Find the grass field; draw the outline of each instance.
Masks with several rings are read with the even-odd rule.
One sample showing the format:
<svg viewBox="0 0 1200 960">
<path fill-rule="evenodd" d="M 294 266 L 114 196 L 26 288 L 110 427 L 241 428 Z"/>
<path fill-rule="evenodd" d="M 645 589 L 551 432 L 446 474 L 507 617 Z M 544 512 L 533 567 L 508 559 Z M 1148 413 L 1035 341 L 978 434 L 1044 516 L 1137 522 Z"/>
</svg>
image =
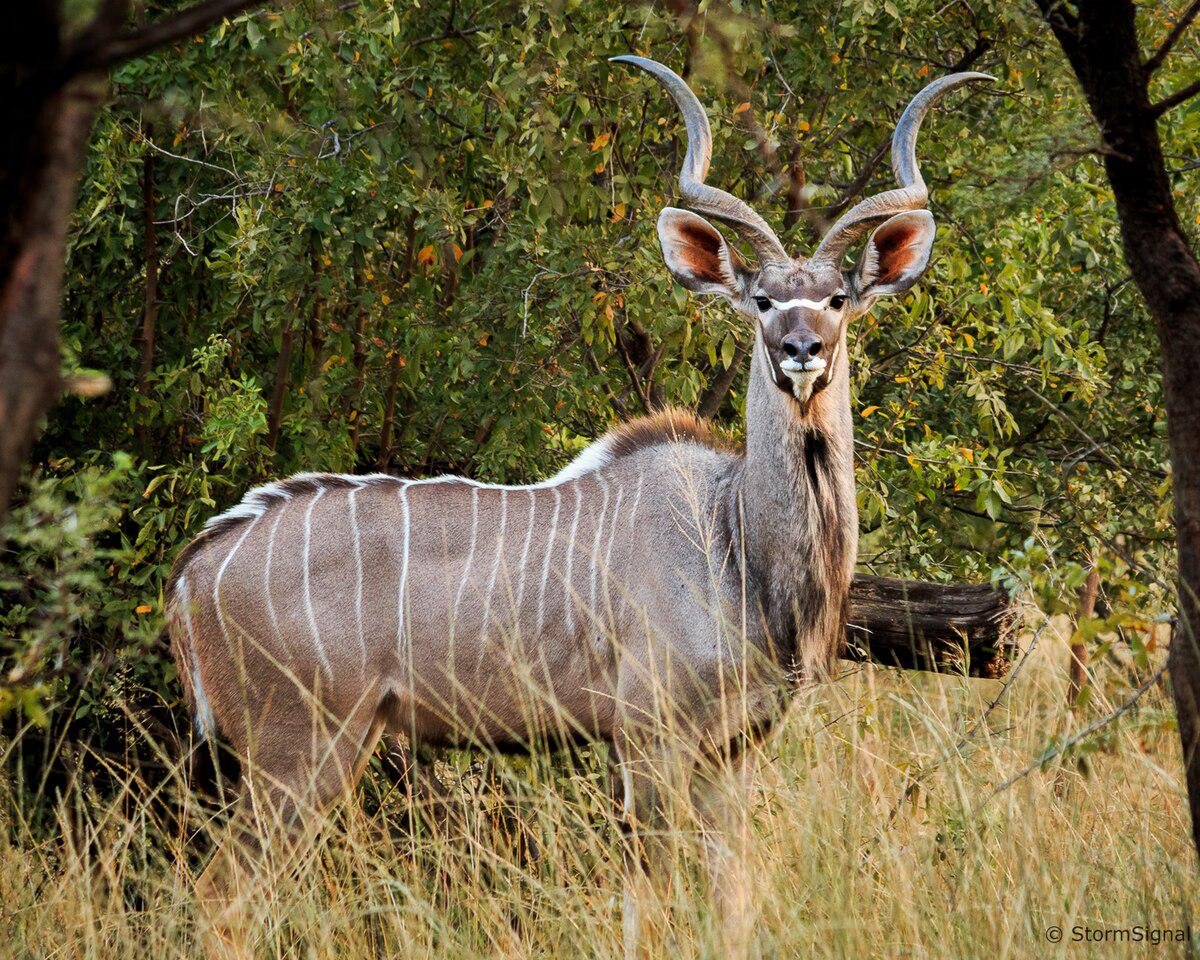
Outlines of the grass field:
<svg viewBox="0 0 1200 960">
<path fill-rule="evenodd" d="M 748 809 L 752 830 L 745 856 L 755 908 L 755 952 L 764 957 L 856 957 L 971 958 L 1192 956 L 1200 943 L 1121 942 L 1124 929 L 1177 930 L 1191 923 L 1198 898 L 1177 746 L 1165 690 L 1156 687 L 1128 714 L 1085 742 L 1094 749 L 1029 774 L 992 797 L 994 788 L 1038 757 L 1053 740 L 1112 709 L 1101 695 L 1074 719 L 1064 709 L 1066 645 L 1051 626 L 987 721 L 963 740 L 1000 689 L 1000 683 L 854 668 L 798 706 L 782 731 L 763 750 Z M 463 756 L 453 791 L 459 814 L 445 830 L 400 830 L 400 800 L 375 778 L 360 789 L 359 801 L 332 818 L 306 854 L 270 866 L 256 887 L 251 907 L 261 957 L 604 957 L 621 955 L 620 835 L 598 759 L 570 769 L 560 763 L 494 760 L 471 769 Z M 204 844 L 201 806 L 186 810 L 182 828 L 163 818 L 176 784 L 137 777 L 117 800 L 105 803 L 78 791 L 59 800 L 57 829 L 34 830 L 17 815 L 0 823 L 0 955 L 10 957 L 114 958 L 201 955 L 201 925 L 189 883 Z M 673 960 L 714 955 L 716 943 L 693 834 L 680 833 L 678 872 L 670 891 L 672 930 L 656 953 Z"/>
</svg>

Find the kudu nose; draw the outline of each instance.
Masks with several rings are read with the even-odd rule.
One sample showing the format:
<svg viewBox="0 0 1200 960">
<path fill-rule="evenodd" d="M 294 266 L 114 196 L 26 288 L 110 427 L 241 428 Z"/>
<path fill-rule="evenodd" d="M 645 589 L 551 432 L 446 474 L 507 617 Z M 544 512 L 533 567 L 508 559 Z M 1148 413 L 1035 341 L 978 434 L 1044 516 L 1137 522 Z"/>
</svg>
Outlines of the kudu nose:
<svg viewBox="0 0 1200 960">
<path fill-rule="evenodd" d="M 803 362 L 809 358 L 818 356 L 824 347 L 821 340 L 815 338 L 792 335 L 786 335 L 782 342 L 782 347 L 787 357 Z"/>
</svg>

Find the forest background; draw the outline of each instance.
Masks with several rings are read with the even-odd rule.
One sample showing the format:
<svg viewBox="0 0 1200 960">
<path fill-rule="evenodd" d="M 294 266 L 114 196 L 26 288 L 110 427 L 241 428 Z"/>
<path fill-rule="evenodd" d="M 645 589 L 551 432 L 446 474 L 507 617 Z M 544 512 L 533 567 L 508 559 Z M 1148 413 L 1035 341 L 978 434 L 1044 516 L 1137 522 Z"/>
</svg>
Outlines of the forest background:
<svg viewBox="0 0 1200 960">
<path fill-rule="evenodd" d="M 914 293 L 880 306 L 852 331 L 862 570 L 936 580 L 992 580 L 1050 615 L 1076 610 L 1077 592 L 1097 566 L 1101 601 L 1072 639 L 1087 646 L 1106 695 L 1119 696 L 1146 677 L 1173 611 L 1170 479 L 1155 332 L 1128 276 L 1096 131 L 1069 71 L 1037 11 L 1003 2 L 718 3 L 655 5 L 446 1 L 429 5 L 302 2 L 256 10 L 117 69 L 94 131 L 70 241 L 63 333 L 66 374 L 75 394 L 56 407 L 34 453 L 31 480 L 8 520 L 0 568 L 0 716 L 51 744 L 73 741 L 112 757 L 129 750 L 129 717 L 172 736 L 187 723 L 161 635 L 162 586 L 174 555 L 205 521 L 261 481 L 303 470 L 459 473 L 498 483 L 546 477 L 613 423 L 672 403 L 692 408 L 739 435 L 751 333 L 722 305 L 695 300 L 673 286 L 661 262 L 653 221 L 672 196 L 684 142 L 674 109 L 657 87 L 606 58 L 633 51 L 667 62 L 686 75 L 710 111 L 716 140 L 713 181 L 754 202 L 796 252 L 858 196 L 890 186 L 887 145 L 900 109 L 932 77 L 961 68 L 990 71 L 1000 83 L 956 100 L 927 121 L 918 152 L 940 229 L 932 267 Z M 1200 100 L 1174 110 L 1165 140 L 1177 206 L 1186 226 L 1199 223 Z M 1198 41 L 1187 35 L 1154 81 L 1167 91 L 1192 80 Z M 1142 7 L 1142 34 L 1166 34 L 1180 4 Z M 179 5 L 149 3 L 139 13 L 150 18 Z M 1168 712 L 1143 721 L 1169 728 Z"/>
</svg>

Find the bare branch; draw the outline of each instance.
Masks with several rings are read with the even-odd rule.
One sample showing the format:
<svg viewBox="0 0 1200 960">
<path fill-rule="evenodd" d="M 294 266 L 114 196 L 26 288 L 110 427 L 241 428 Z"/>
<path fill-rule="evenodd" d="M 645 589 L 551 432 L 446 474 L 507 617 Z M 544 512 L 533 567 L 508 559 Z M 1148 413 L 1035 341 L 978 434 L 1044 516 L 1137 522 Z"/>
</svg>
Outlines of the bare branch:
<svg viewBox="0 0 1200 960">
<path fill-rule="evenodd" d="M 218 22 L 262 3 L 262 0 L 205 0 L 177 13 L 121 35 L 98 37 L 97 31 L 90 29 L 84 32 L 65 54 L 61 74 L 64 80 L 84 72 L 107 70 L 178 40 L 203 32 Z"/>
<path fill-rule="evenodd" d="M 1150 107 L 1152 115 L 1157 118 L 1194 96 L 1200 93 L 1200 80 L 1196 80 Z"/>
<path fill-rule="evenodd" d="M 1048 749 L 1036 760 L 994 788 L 992 792 L 985 798 L 985 803 L 1028 775 L 1064 753 L 1099 730 L 1116 720 L 1131 709 L 1143 695 L 1160 681 L 1167 669 L 1165 662 L 1123 702 L 1113 711 L 1088 725 L 1077 734 L 1057 745 Z"/>
<path fill-rule="evenodd" d="M 1167 56 L 1200 11 L 1200 0 L 1194 0 L 1175 24 L 1163 42 L 1155 52 L 1144 64 L 1145 75 L 1148 77 L 1156 71 L 1162 64 Z"/>
</svg>

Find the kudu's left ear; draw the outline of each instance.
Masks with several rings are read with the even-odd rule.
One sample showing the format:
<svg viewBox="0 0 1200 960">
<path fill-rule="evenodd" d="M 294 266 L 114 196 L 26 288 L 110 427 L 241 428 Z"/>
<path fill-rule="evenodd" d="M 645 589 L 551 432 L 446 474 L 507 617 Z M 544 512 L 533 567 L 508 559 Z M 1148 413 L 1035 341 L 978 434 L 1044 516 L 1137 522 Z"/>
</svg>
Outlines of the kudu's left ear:
<svg viewBox="0 0 1200 960">
<path fill-rule="evenodd" d="M 657 229 L 666 265 L 676 281 L 695 293 L 718 294 L 733 300 L 738 291 L 738 272 L 745 268 L 740 257 L 728 245 L 719 231 L 705 219 L 689 211 L 677 208 L 669 207 L 663 209 L 658 219 Z"/>
<path fill-rule="evenodd" d="M 933 217 L 926 209 L 897 214 L 878 227 L 871 235 L 856 268 L 856 283 L 861 298 L 901 293 L 909 289 L 923 274 L 928 264 L 936 229 Z"/>
</svg>

